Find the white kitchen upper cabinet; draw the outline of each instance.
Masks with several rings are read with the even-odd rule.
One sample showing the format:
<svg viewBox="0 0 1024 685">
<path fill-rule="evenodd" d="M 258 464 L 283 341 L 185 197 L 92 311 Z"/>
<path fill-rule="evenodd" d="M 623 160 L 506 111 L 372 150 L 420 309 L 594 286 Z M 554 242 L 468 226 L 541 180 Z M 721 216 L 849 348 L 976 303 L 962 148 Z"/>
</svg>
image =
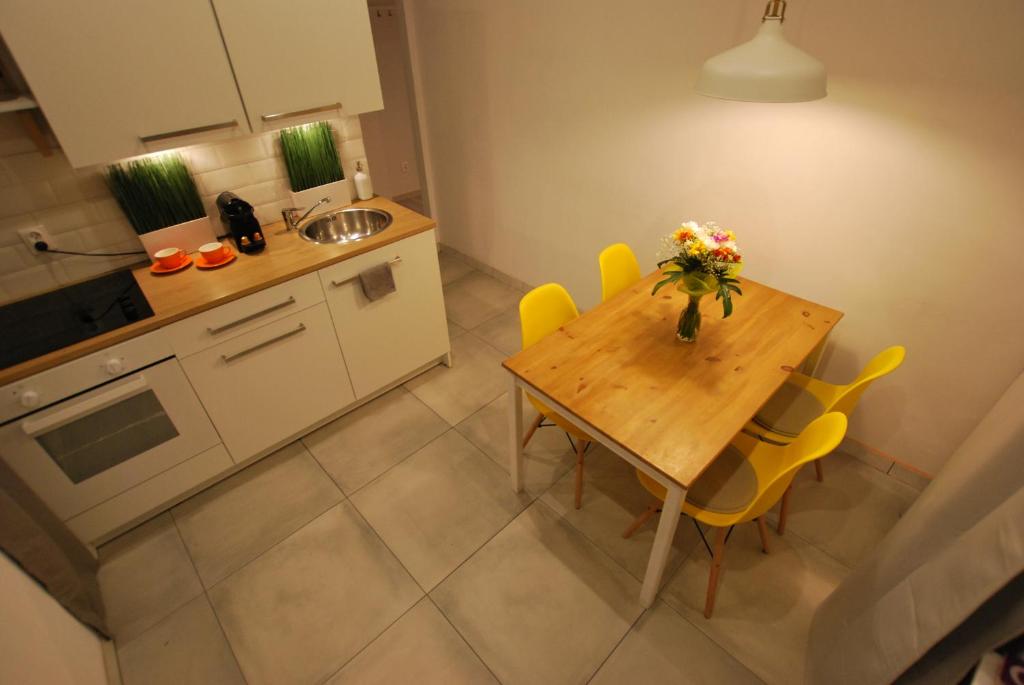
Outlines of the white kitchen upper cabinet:
<svg viewBox="0 0 1024 685">
<path fill-rule="evenodd" d="M 5 0 L 0 3 L 0 30 L 73 167 L 79 167 L 208 140 L 250 133 L 210 0 L 89 0 L 85 3 L 51 0 Z"/>
<path fill-rule="evenodd" d="M 338 115 L 339 108 L 347 115 L 382 109 L 383 104 L 366 0 L 212 0 L 253 131 L 261 131 Z"/>
</svg>

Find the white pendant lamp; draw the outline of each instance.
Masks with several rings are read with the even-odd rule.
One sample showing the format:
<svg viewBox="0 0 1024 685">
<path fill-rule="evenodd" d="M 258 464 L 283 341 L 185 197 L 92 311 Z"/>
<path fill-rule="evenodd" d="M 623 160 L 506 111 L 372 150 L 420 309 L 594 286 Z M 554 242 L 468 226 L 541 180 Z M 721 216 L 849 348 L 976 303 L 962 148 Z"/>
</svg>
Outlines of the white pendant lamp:
<svg viewBox="0 0 1024 685">
<path fill-rule="evenodd" d="M 782 27 L 785 18 L 786 0 L 770 0 L 766 7 L 761 26 L 753 39 L 707 60 L 703 66 L 695 87 L 697 92 L 710 97 L 751 102 L 800 102 L 826 97 L 826 71 L 821 62 L 786 41 Z"/>
</svg>

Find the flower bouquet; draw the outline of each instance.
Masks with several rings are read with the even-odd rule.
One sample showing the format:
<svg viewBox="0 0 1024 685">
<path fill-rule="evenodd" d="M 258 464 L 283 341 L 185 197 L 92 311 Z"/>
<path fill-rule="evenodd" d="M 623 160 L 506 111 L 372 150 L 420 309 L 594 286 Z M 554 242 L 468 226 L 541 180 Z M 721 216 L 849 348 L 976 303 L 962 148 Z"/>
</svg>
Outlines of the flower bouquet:
<svg viewBox="0 0 1024 685">
<path fill-rule="evenodd" d="M 670 284 L 689 296 L 688 305 L 681 313 L 677 329 L 677 339 L 684 342 L 696 342 L 701 320 L 699 306 L 701 297 L 714 292 L 723 305 L 723 318 L 730 316 L 733 308 L 732 294 L 742 295 L 736 276 L 742 268 L 742 257 L 732 231 L 723 229 L 713 222 L 708 222 L 702 225 L 689 220 L 672 233 L 663 237 L 658 264 L 666 277 L 654 285 L 652 295 L 656 294 L 661 287 Z"/>
</svg>

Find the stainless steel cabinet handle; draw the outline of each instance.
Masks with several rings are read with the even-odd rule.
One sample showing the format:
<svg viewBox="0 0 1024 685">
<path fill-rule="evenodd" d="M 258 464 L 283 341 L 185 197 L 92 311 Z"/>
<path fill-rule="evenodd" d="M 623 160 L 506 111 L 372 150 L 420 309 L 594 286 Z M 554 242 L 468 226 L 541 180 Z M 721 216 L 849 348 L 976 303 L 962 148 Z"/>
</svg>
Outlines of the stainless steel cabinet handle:
<svg viewBox="0 0 1024 685">
<path fill-rule="evenodd" d="M 182 136 L 195 134 L 224 129 L 235 128 L 239 126 L 237 120 L 231 120 L 231 121 L 185 129 L 169 132 L 139 137 L 143 143 L 149 143 Z"/>
<path fill-rule="evenodd" d="M 261 116 L 262 121 L 267 122 L 275 121 L 281 119 L 311 114 L 338 109 L 342 109 L 342 103 L 336 102 L 327 105 L 301 110 L 289 112 L 269 114 Z"/>
<path fill-rule="evenodd" d="M 291 330 L 261 342 L 249 348 L 229 354 L 221 355 L 223 362 L 231 362 L 270 345 L 298 334 L 306 330 L 306 326 L 300 322 L 297 328 Z"/>
<path fill-rule="evenodd" d="M 236 320 L 220 326 L 206 328 L 209 334 L 214 335 L 248 322 L 288 306 L 295 303 L 296 301 L 294 296 L 289 296 L 287 300 L 258 311 Z"/>
<path fill-rule="evenodd" d="M 340 281 L 331 280 L 331 285 L 334 287 L 339 287 L 356 280 L 360 277 L 357 275 Z M 387 264 L 391 266 L 395 265 L 401 262 L 402 260 L 401 256 L 396 256 L 395 258 L 388 261 Z"/>
</svg>

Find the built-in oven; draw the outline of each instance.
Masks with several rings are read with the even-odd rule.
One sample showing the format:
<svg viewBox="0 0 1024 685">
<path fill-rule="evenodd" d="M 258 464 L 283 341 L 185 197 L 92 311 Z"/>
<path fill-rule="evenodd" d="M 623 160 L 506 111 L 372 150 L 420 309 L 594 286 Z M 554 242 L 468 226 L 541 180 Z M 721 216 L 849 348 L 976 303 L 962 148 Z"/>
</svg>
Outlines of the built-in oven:
<svg viewBox="0 0 1024 685">
<path fill-rule="evenodd" d="M 216 432 L 178 362 L 158 332 L 129 341 L 0 388 L 0 456 L 43 499 L 56 515 L 65 521 L 139 485 L 220 442 Z"/>
</svg>

